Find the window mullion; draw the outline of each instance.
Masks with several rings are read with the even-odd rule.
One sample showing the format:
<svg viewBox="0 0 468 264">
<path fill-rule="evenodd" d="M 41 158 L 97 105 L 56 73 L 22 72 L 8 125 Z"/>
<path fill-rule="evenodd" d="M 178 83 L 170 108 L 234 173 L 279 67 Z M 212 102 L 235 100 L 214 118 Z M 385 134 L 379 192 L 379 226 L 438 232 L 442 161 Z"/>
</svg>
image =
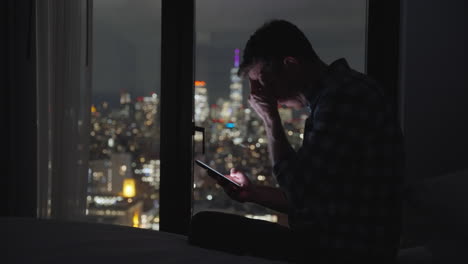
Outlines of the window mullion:
<svg viewBox="0 0 468 264">
<path fill-rule="evenodd" d="M 161 87 L 161 160 L 160 209 L 160 231 L 187 234 L 192 208 L 192 128 L 193 96 L 193 71 L 194 14 L 194 1 L 178 1 L 162 0 Z"/>
</svg>

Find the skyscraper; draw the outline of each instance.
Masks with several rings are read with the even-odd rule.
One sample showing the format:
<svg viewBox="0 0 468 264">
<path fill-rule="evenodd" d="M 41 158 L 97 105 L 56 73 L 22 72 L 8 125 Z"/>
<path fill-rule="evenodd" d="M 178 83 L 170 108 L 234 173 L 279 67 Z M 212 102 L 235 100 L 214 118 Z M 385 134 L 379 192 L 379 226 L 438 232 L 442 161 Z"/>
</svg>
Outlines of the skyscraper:
<svg viewBox="0 0 468 264">
<path fill-rule="evenodd" d="M 111 153 L 110 159 L 100 160 L 91 160 L 89 166 L 91 175 L 90 176 L 89 189 L 92 195 L 119 195 L 122 190 L 122 186 L 124 178 L 132 178 L 133 174 L 131 168 L 132 159 L 130 154 L 126 153 Z"/>
<path fill-rule="evenodd" d="M 242 94 L 242 82 L 241 78 L 237 75 L 237 73 L 239 69 L 240 54 L 240 50 L 239 49 L 235 49 L 234 54 L 234 67 L 230 70 L 231 76 L 230 93 L 230 97 L 233 116 L 235 118 L 236 115 L 242 106 L 243 97 Z M 232 120 L 235 121 L 237 120 Z"/>
<path fill-rule="evenodd" d="M 131 94 L 126 91 L 123 91 L 122 89 L 120 96 L 120 103 L 121 113 L 124 118 L 128 118 L 131 116 L 132 108 L 132 103 L 130 95 Z"/>
<path fill-rule="evenodd" d="M 195 114 L 195 121 L 197 125 L 201 125 L 208 118 L 209 114 L 209 108 L 207 90 L 206 86 L 206 82 L 202 81 L 195 81 L 195 92 L 194 96 Z"/>
</svg>

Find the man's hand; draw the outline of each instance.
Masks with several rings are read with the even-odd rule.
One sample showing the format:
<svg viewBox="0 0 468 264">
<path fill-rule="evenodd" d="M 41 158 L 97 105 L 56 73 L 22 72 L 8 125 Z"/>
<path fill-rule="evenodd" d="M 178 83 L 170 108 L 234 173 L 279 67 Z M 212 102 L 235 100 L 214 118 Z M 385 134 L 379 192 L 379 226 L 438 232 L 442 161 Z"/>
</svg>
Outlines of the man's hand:
<svg viewBox="0 0 468 264">
<path fill-rule="evenodd" d="M 225 181 L 220 179 L 220 176 L 208 170 L 208 173 L 218 179 L 218 184 L 222 186 L 227 195 L 232 199 L 242 203 L 247 202 L 251 202 L 279 212 L 285 213 L 289 212 L 287 199 L 283 191 L 278 188 L 252 184 L 250 180 L 241 172 L 234 169 L 231 169 L 230 175 L 224 175 L 242 186 L 238 187 Z"/>
<path fill-rule="evenodd" d="M 245 175 L 241 172 L 236 170 L 237 169 L 232 168 L 229 175 L 224 175 L 228 178 L 238 183 L 242 186 L 238 187 L 223 180 L 218 176 L 215 177 L 218 179 L 218 185 L 222 186 L 227 195 L 232 199 L 242 203 L 247 202 L 252 202 L 255 187 Z M 212 172 L 208 171 L 211 175 L 215 175 Z"/>
<path fill-rule="evenodd" d="M 271 120 L 279 116 L 278 112 L 277 101 L 273 96 L 269 89 L 265 89 L 258 80 L 254 80 L 250 79 L 250 83 L 251 93 L 248 100 L 251 106 L 257 113 L 261 117 L 264 122 Z"/>
</svg>

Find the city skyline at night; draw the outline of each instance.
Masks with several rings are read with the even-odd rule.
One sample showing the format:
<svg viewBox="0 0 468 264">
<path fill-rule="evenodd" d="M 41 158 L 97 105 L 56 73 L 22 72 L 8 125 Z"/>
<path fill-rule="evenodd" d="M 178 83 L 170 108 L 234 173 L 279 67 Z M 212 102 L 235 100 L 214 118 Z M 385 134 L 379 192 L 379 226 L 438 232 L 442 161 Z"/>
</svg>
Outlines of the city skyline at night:
<svg viewBox="0 0 468 264">
<path fill-rule="evenodd" d="M 120 91 L 119 107 L 113 107 L 105 101 L 91 107 L 90 158 L 88 181 L 88 216 L 99 221 L 135 226 L 135 220 L 139 227 L 158 229 L 159 213 L 159 183 L 160 179 L 159 134 L 159 118 L 160 96 L 154 92 L 149 96 L 135 96 L 125 91 Z M 235 167 L 242 171 L 256 184 L 277 186 L 276 181 L 271 175 L 271 165 L 269 159 L 266 136 L 261 120 L 253 110 L 243 104 L 243 86 L 241 80 L 237 75 L 240 49 L 234 49 L 234 61 L 231 67 L 226 69 L 231 73 L 231 84 L 224 89 L 229 90 L 229 98 L 218 97 L 215 104 L 209 104 L 210 90 L 209 83 L 201 80 L 194 81 L 194 119 L 196 125 L 204 127 L 206 132 L 206 154 L 202 154 L 200 149 L 202 137 L 194 135 L 194 159 L 201 159 L 217 170 L 227 173 L 229 169 Z M 249 217 L 278 221 L 278 213 L 254 204 L 246 203 L 242 204 L 231 200 L 224 193 L 223 189 L 199 167 L 194 167 L 194 184 L 193 189 L 194 211 L 215 210 L 241 214 Z M 281 107 L 279 109 L 288 138 L 294 147 L 298 148 L 302 142 L 303 124 L 307 112 Z M 135 182 L 135 197 L 124 197 L 124 181 L 132 178 Z"/>
</svg>

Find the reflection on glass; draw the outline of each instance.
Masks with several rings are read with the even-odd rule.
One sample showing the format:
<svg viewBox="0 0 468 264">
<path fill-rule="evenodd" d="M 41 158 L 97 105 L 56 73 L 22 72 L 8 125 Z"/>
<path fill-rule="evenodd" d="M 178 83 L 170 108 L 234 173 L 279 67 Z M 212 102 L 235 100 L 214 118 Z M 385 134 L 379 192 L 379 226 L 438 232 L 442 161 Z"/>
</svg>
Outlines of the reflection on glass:
<svg viewBox="0 0 468 264">
<path fill-rule="evenodd" d="M 247 103 L 249 92 L 248 83 L 237 76 L 242 50 L 250 35 L 265 22 L 271 19 L 285 19 L 297 25 L 306 35 L 319 55 L 325 62 L 329 63 L 344 56 L 353 68 L 362 71 L 364 67 L 366 4 L 366 0 L 352 1 L 330 1 L 322 0 L 318 1 L 298 0 L 291 1 L 265 0 L 252 1 L 241 0 L 233 2 L 213 1 L 196 1 L 196 51 L 195 114 L 196 125 L 206 127 L 206 155 L 201 155 L 201 137 L 195 136 L 195 159 L 201 159 L 220 172 L 228 173 L 230 168 L 234 167 L 244 172 L 254 184 L 277 186 L 269 159 L 266 136 L 262 121 Z M 200 167 L 194 166 L 194 213 L 207 210 L 212 210 L 238 214 L 251 218 L 287 224 L 287 217 L 277 212 L 249 203 L 239 203 L 231 200 L 217 184 Z M 298 110 L 279 106 L 279 110 L 288 139 L 294 148 L 298 149 L 302 145 L 304 123 L 309 114 L 306 109 Z"/>
<path fill-rule="evenodd" d="M 90 151 L 86 218 L 91 221 L 159 230 L 159 194 L 160 172 L 159 141 L 160 129 L 159 120 L 160 90 L 158 86 L 160 34 L 157 30 L 160 26 L 160 1 L 148 0 L 133 1 L 129 0 L 114 1 L 106 0 L 94 0 L 93 35 L 94 58 L 93 63 L 93 94 L 91 110 Z"/>
</svg>

